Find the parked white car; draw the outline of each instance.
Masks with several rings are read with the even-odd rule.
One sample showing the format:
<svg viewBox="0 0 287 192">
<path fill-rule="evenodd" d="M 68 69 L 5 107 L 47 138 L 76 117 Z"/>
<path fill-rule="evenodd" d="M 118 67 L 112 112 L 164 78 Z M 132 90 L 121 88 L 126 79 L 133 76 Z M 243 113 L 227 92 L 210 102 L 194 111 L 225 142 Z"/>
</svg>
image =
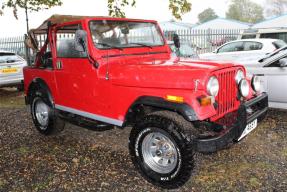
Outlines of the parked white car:
<svg viewBox="0 0 287 192">
<path fill-rule="evenodd" d="M 275 108 L 287 109 L 287 46 L 275 52 L 266 56 L 255 62 L 245 63 L 241 63 L 246 69 L 249 76 L 255 75 L 259 76 L 261 82 L 261 86 L 264 91 L 268 93 L 269 101 L 269 106 Z"/>
<path fill-rule="evenodd" d="M 21 90 L 23 89 L 23 78 L 24 80 L 23 73 L 23 68 L 28 65 L 27 64 L 25 60 L 19 56 L 14 53 L 5 51 L 0 51 L 0 87 L 8 87 L 17 86 L 18 89 Z"/>
<path fill-rule="evenodd" d="M 287 45 L 283 40 L 273 39 L 244 39 L 246 40 L 241 40 L 231 41 L 221 46 L 213 52 L 211 53 L 206 53 L 198 56 L 202 59 L 216 60 L 227 61 L 239 62 L 242 60 L 255 60 L 264 57 L 265 55 L 270 53 Z"/>
</svg>

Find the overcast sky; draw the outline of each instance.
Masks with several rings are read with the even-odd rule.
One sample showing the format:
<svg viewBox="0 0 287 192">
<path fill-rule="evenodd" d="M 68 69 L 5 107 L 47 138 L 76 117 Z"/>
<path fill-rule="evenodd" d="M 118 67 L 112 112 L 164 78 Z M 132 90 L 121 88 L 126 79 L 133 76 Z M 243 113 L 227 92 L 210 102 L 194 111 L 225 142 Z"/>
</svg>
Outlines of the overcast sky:
<svg viewBox="0 0 287 192">
<path fill-rule="evenodd" d="M 42 22 L 53 14 L 85 15 L 92 15 L 104 16 L 108 15 L 107 6 L 107 0 L 63 0 L 63 5 L 60 7 L 55 7 L 51 9 L 38 12 L 29 13 L 30 28 L 34 28 L 40 25 Z M 168 9 L 168 0 L 137 0 L 137 4 L 136 8 L 128 8 L 126 11 L 126 16 L 130 18 L 151 19 L 161 21 L 167 21 L 172 19 L 171 13 Z M 19 19 L 17 21 L 13 15 L 12 10 L 7 9 L 4 13 L 4 16 L 0 16 L 0 38 L 10 36 L 23 35 L 26 30 L 25 14 L 23 10 L 19 10 L 18 14 Z M 205 9 L 209 7 L 215 10 L 216 14 L 221 17 L 225 17 L 225 13 L 228 7 L 228 0 L 189 0 L 192 4 L 192 8 L 191 12 L 183 16 L 183 22 L 196 23 L 197 21 L 197 15 Z M 262 7 L 265 0 L 251 0 L 262 5 Z M 4 0 L 0 0 L 1 4 Z"/>
</svg>

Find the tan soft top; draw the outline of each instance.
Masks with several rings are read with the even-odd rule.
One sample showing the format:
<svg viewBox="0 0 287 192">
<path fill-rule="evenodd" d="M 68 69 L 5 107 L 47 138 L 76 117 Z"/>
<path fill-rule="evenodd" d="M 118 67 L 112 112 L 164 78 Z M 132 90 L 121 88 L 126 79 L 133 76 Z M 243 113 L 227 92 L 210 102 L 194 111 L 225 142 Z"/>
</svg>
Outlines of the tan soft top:
<svg viewBox="0 0 287 192">
<path fill-rule="evenodd" d="M 35 29 L 33 29 L 29 30 L 35 34 L 43 34 L 47 33 L 48 25 L 48 24 L 50 21 L 52 25 L 65 23 L 67 22 L 71 22 L 81 20 L 86 18 L 90 18 L 101 17 L 99 16 L 83 16 L 65 15 L 52 15 L 52 16 L 43 22 L 39 27 Z M 105 18 L 109 18 L 107 17 L 102 17 Z"/>
<path fill-rule="evenodd" d="M 89 18 L 95 18 L 112 19 L 110 18 L 117 20 L 129 20 L 138 21 L 153 22 L 157 22 L 153 20 L 131 19 L 132 18 L 114 18 L 107 16 L 84 16 L 66 15 L 52 15 L 52 16 L 43 22 L 38 28 L 30 30 L 29 33 L 34 33 L 35 35 L 40 34 L 47 34 L 48 24 L 50 21 L 52 25 L 63 24 L 63 23 L 77 21 Z"/>
</svg>

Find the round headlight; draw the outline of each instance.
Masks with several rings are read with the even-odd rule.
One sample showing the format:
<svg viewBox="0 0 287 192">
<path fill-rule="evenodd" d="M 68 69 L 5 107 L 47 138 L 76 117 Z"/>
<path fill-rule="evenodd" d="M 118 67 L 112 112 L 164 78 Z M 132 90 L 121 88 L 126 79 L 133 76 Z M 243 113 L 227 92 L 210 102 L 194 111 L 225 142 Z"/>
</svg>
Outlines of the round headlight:
<svg viewBox="0 0 287 192">
<path fill-rule="evenodd" d="M 246 79 L 242 79 L 239 84 L 239 89 L 240 93 L 243 97 L 247 97 L 249 93 L 249 85 L 247 80 Z"/>
<path fill-rule="evenodd" d="M 210 96 L 215 96 L 213 97 L 217 96 L 217 95 L 219 91 L 219 83 L 218 79 L 214 76 L 212 76 L 209 80 L 207 84 L 207 91 Z"/>
<path fill-rule="evenodd" d="M 238 86 L 240 82 L 245 76 L 244 75 L 244 72 L 241 70 L 238 70 L 235 77 L 235 80 L 236 82 Z"/>
<path fill-rule="evenodd" d="M 253 76 L 252 81 L 252 87 L 255 92 L 260 92 L 261 90 L 260 78 L 257 76 Z"/>
</svg>

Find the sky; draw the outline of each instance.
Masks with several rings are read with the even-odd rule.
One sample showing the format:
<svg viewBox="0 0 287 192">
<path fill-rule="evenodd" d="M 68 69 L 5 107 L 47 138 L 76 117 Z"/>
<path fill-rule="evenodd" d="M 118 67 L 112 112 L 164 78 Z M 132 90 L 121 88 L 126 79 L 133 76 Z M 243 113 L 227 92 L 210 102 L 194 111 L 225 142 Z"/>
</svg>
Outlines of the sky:
<svg viewBox="0 0 287 192">
<path fill-rule="evenodd" d="M 59 7 L 54 7 L 48 10 L 44 10 L 37 12 L 33 12 L 29 13 L 29 22 L 30 28 L 35 28 L 41 24 L 45 20 L 49 17 L 54 14 L 78 15 L 101 16 L 108 16 L 107 4 L 107 0 L 63 0 L 63 5 Z M 168 9 L 168 0 L 137 0 L 137 4 L 135 8 L 126 8 L 126 16 L 130 18 L 149 19 L 160 21 L 167 21 L 172 19 L 172 15 Z M 3 16 L 0 16 L 0 38 L 7 37 L 19 36 L 24 35 L 26 31 L 26 27 L 25 14 L 24 10 L 18 10 L 18 20 L 16 20 L 11 9 L 6 9 Z M 191 12 L 184 15 L 182 22 L 194 23 L 193 24 L 197 22 L 197 15 L 204 10 L 210 7 L 215 10 L 216 14 L 220 17 L 225 17 L 225 13 L 228 8 L 228 0 L 189 0 L 192 4 L 192 8 Z M 263 6 L 265 0 L 252 0 L 252 1 L 260 4 Z M 3 1 L 5 0 L 0 0 L 0 5 Z"/>
</svg>

